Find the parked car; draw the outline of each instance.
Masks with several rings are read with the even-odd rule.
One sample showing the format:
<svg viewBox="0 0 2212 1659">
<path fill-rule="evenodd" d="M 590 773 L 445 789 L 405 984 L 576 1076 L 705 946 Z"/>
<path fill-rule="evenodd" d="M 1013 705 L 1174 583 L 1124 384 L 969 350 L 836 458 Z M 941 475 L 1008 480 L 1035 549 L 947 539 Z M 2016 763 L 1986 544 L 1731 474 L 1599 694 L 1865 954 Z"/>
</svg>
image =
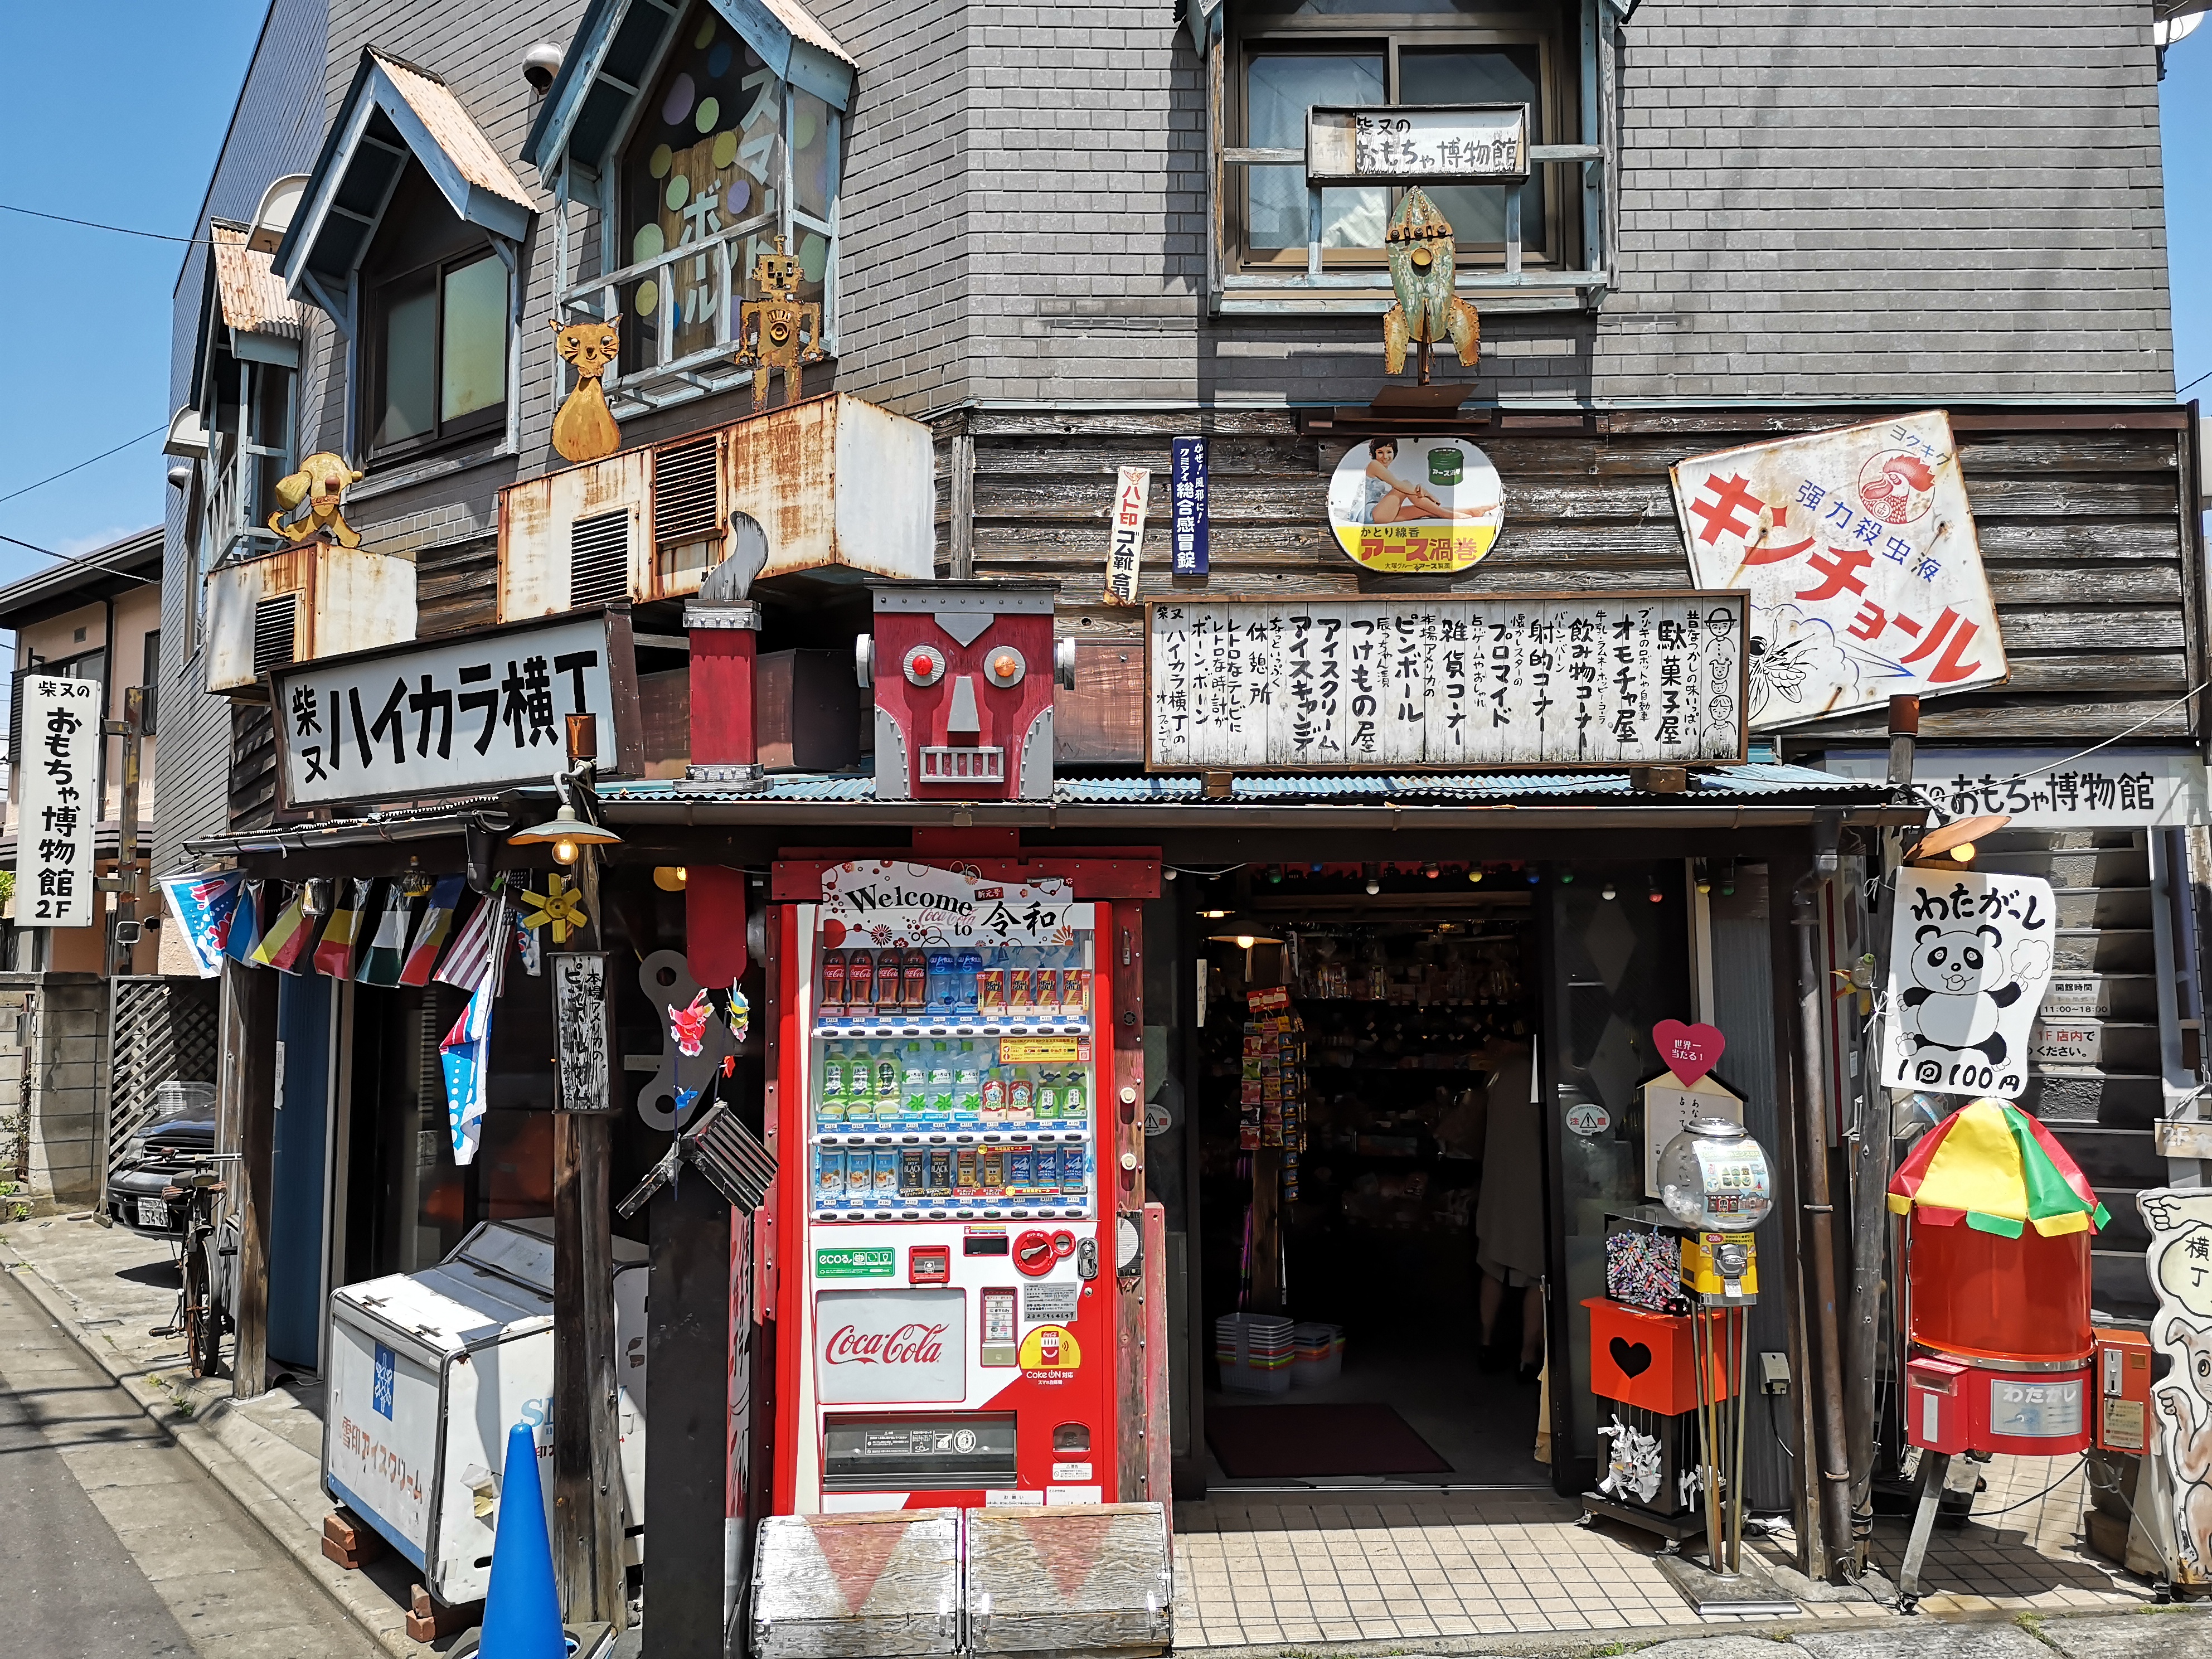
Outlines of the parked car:
<svg viewBox="0 0 2212 1659">
<path fill-rule="evenodd" d="M 216 1151 L 216 1125 L 212 1089 L 206 1085 L 165 1085 L 153 1118 L 131 1135 L 123 1155 L 106 1183 L 106 1207 L 113 1222 L 143 1236 L 177 1242 L 182 1238 L 185 1217 L 184 1200 L 166 1198 L 163 1193 L 192 1172 L 208 1167 L 204 1163 Z"/>
</svg>

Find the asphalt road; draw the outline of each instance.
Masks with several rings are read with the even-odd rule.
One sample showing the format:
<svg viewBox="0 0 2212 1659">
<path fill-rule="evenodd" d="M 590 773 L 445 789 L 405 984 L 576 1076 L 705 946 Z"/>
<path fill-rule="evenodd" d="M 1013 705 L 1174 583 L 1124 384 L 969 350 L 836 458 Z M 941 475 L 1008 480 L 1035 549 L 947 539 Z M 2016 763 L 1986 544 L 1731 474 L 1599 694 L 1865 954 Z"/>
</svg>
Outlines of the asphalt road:
<svg viewBox="0 0 2212 1659">
<path fill-rule="evenodd" d="M 257 1523 L 118 1388 L 12 1278 L 0 1273 L 0 1585 L 6 1589 L 0 1628 L 7 1651 L 56 1659 L 171 1659 L 201 1654 L 240 1659 L 363 1659 L 382 1654 Z"/>
</svg>

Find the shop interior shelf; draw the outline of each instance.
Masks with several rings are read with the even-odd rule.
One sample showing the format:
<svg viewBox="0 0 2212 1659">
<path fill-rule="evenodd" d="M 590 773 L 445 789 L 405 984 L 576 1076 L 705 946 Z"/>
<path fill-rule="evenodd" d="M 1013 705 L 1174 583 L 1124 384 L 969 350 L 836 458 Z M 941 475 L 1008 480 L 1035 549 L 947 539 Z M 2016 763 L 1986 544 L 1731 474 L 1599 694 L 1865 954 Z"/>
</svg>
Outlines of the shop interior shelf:
<svg viewBox="0 0 2212 1659">
<path fill-rule="evenodd" d="M 985 1018 L 937 1019 L 928 1018 L 817 1018 L 814 1033 L 817 1039 L 1048 1036 L 1089 1036 L 1093 1030 L 1090 1018 Z"/>
<path fill-rule="evenodd" d="M 890 1222 L 939 1219 L 1086 1219 L 1091 1212 L 1088 1203 L 1026 1203 L 985 1205 L 953 1199 L 927 1200 L 918 1205 L 910 1200 L 878 1209 L 839 1209 L 817 1206 L 811 1218 L 817 1222 Z"/>
<path fill-rule="evenodd" d="M 885 1125 L 818 1130 L 811 1138 L 816 1145 L 847 1145 L 940 1144 L 948 1145 L 1048 1145 L 1085 1142 L 1091 1135 L 1089 1126 L 1081 1124 L 1025 1127 L 933 1124 L 922 1127 Z"/>
</svg>

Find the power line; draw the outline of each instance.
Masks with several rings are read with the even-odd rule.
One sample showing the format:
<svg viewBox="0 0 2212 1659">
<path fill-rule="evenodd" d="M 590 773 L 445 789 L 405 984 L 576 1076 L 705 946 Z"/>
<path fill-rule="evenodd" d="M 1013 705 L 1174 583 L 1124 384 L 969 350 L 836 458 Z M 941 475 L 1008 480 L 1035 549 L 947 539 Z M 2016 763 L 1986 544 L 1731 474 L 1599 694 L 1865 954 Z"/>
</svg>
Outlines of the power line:
<svg viewBox="0 0 2212 1659">
<path fill-rule="evenodd" d="M 156 579 L 142 576 L 131 572 L 123 571 L 86 555 L 70 555 L 1 533 L 0 542 L 23 548 L 28 550 L 69 562 L 79 563 L 107 574 L 151 586 Z"/>
<path fill-rule="evenodd" d="M 167 430 L 166 423 L 150 429 L 105 452 L 0 496 L 0 503 L 10 501 L 87 467 Z"/>
<path fill-rule="evenodd" d="M 0 203 L 1 211 L 112 233 L 186 245 L 208 245 L 210 239 L 173 235 L 109 224 Z"/>
</svg>

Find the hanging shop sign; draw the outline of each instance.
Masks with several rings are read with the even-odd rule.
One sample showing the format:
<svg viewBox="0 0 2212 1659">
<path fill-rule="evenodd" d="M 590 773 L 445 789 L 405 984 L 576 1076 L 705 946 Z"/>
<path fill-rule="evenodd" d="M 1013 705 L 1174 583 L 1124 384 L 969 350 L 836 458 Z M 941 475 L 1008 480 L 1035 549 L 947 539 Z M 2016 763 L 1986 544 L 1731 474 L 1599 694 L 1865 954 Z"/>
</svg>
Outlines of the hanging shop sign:
<svg viewBox="0 0 2212 1659">
<path fill-rule="evenodd" d="M 78 927 L 90 926 L 95 919 L 94 834 L 100 811 L 100 681 L 33 675 L 19 680 L 21 754 L 16 757 L 13 789 L 18 805 L 15 921 L 19 927 Z"/>
<path fill-rule="evenodd" d="M 641 735 L 631 630 L 626 615 L 602 610 L 544 622 L 472 630 L 428 641 L 315 660 L 274 671 L 272 696 L 283 805 L 288 810 L 343 802 L 453 795 L 544 781 L 566 767 L 565 716 L 586 713 L 598 717 L 603 775 L 634 774 L 640 763 Z"/>
<path fill-rule="evenodd" d="M 1205 575 L 1210 571 L 1209 526 L 1209 466 L 1208 441 L 1204 436 L 1181 436 L 1171 441 L 1171 470 L 1173 518 L 1171 534 L 1174 575 Z"/>
<path fill-rule="evenodd" d="M 1307 112 L 1306 167 L 1308 186 L 1365 184 L 1378 181 L 1436 184 L 1522 182 L 1528 177 L 1528 107 L 1525 104 L 1477 104 L 1445 106 L 1313 106 Z"/>
<path fill-rule="evenodd" d="M 1124 466 L 1117 470 L 1115 500 L 1109 514 L 1110 526 L 1103 597 L 1108 605 L 1136 605 L 1146 517 L 1148 507 L 1151 474 L 1148 469 Z"/>
<path fill-rule="evenodd" d="M 1147 765 L 1155 771 L 1214 767 L 1250 771 L 1457 769 L 1547 765 L 1573 768 L 1740 762 L 1744 757 L 1745 595 L 1674 592 L 1323 599 L 1294 601 L 1151 601 L 1147 614 Z"/>
<path fill-rule="evenodd" d="M 1675 502 L 1694 581 L 1702 589 L 1749 589 L 1753 599 L 1752 727 L 1757 731 L 1885 705 L 1892 695 L 1936 696 L 1998 683 L 2008 676 L 2006 660 L 1948 416 L 1932 411 L 1698 456 L 1672 468 Z"/>
<path fill-rule="evenodd" d="M 1327 501 L 1332 532 L 1344 552 L 1364 568 L 1386 574 L 1449 574 L 1470 568 L 1492 550 L 1503 525 L 1503 486 L 1496 469 L 1480 449 L 1463 439 L 1385 435 L 1372 438 L 1349 449 L 1334 469 Z"/>
<path fill-rule="evenodd" d="M 1939 1094 L 2016 1100 L 2026 1087 L 2033 1024 L 2051 975 L 2056 926 L 2051 887 L 2038 878 L 1904 868 L 1897 872 L 1881 1079 L 1883 1086 Z"/>
<path fill-rule="evenodd" d="M 1915 757 L 1914 782 L 1953 818 L 2002 812 L 2018 828 L 2184 827 L 2212 820 L 2204 763 L 2192 753 L 2107 749 L 2084 757 L 2069 750 L 1947 750 L 1923 749 Z M 1830 752 L 1821 763 L 1824 769 L 1848 777 L 1879 781 L 1887 778 L 1887 751 Z"/>
</svg>

